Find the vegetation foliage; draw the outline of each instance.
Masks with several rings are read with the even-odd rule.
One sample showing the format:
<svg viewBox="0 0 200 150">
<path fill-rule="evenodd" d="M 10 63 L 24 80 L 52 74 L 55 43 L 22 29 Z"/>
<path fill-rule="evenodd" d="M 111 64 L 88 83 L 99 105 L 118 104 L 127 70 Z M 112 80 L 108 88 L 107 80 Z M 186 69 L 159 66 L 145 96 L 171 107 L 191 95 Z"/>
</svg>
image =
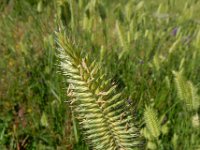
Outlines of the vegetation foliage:
<svg viewBox="0 0 200 150">
<path fill-rule="evenodd" d="M 200 99 L 199 95 L 200 69 L 200 1 L 194 0 L 164 0 L 132 0 L 126 1 L 118 0 L 112 1 L 98 0 L 0 0 L 0 122 L 0 150 L 25 149 L 37 150 L 72 149 L 78 150 L 99 149 L 154 149 L 165 150 L 170 149 L 193 150 L 200 149 Z"/>
</svg>

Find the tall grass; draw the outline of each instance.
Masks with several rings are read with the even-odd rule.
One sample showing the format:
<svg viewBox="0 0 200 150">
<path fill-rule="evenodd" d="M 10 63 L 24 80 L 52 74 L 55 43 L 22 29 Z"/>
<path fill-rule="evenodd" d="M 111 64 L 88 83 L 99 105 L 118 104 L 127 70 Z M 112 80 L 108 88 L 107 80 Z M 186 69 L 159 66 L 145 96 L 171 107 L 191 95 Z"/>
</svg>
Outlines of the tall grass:
<svg viewBox="0 0 200 150">
<path fill-rule="evenodd" d="M 199 102 L 200 41 L 200 2 L 195 0 L 176 1 L 146 0 L 140 1 L 134 0 L 126 1 L 118 0 L 114 1 L 92 0 L 58 0 L 54 1 L 38 0 L 23 1 L 19 0 L 0 0 L 0 7 L 0 124 L 0 149 L 89 149 L 89 145 L 74 114 L 68 97 L 66 93 L 68 85 L 66 82 L 67 78 L 62 76 L 58 63 L 55 39 L 55 31 L 58 31 L 58 24 L 65 28 L 68 37 L 75 40 L 80 51 L 80 59 L 85 57 L 89 63 L 93 61 L 104 67 L 100 68 L 111 81 L 118 85 L 118 90 L 123 90 L 124 103 L 127 105 L 127 109 L 134 118 L 135 124 L 140 131 L 142 147 L 146 149 L 180 149 L 187 150 L 200 148 L 200 134 L 199 117 L 200 113 Z"/>
</svg>

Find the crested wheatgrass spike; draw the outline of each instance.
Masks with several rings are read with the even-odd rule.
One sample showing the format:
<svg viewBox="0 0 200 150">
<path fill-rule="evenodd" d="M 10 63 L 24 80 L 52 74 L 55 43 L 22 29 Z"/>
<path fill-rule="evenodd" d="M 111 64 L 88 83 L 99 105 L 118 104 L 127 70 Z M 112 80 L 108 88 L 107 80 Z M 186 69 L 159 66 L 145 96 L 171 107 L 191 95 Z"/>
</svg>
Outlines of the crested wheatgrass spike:
<svg viewBox="0 0 200 150">
<path fill-rule="evenodd" d="M 187 94 L 188 96 L 187 92 L 188 94 L 187 84 L 185 79 L 182 74 L 182 71 L 176 72 L 177 71 L 173 71 L 173 73 L 175 77 L 174 81 L 175 80 L 176 87 L 177 89 L 177 93 L 180 99 L 182 100 L 186 100 L 187 98 Z"/>
<path fill-rule="evenodd" d="M 63 72 L 63 75 L 67 76 L 67 81 L 70 85 L 68 89 L 68 95 L 72 100 L 71 104 L 75 115 L 78 119 L 84 135 L 86 139 L 90 145 L 93 149 L 104 150 L 110 149 L 114 150 L 121 149 L 126 150 L 130 150 L 138 146 L 139 143 L 138 138 L 138 132 L 137 128 L 133 125 L 133 119 L 125 109 L 125 103 L 122 93 L 118 93 L 116 90 L 116 85 L 111 84 L 110 80 L 106 80 L 104 75 L 102 75 L 100 68 L 95 62 L 89 64 L 87 59 L 82 59 L 79 52 L 75 47 L 65 35 L 64 33 L 57 33 L 57 40 L 59 55 L 60 62 L 60 66 Z"/>
<path fill-rule="evenodd" d="M 180 99 L 180 100 L 184 101 L 184 102 L 189 110 L 198 110 L 198 109 L 200 105 L 200 98 L 198 94 L 197 93 L 198 89 L 195 87 L 191 81 L 186 81 L 186 80 L 182 74 L 182 72 L 177 72 L 173 71 L 173 73 L 175 77 L 175 82 L 178 93 L 178 95 Z"/>
<path fill-rule="evenodd" d="M 156 113 L 154 109 L 149 107 L 146 107 L 144 114 L 144 117 L 146 125 L 147 128 L 153 138 L 158 138 L 160 134 L 160 127 L 158 119 Z"/>
</svg>

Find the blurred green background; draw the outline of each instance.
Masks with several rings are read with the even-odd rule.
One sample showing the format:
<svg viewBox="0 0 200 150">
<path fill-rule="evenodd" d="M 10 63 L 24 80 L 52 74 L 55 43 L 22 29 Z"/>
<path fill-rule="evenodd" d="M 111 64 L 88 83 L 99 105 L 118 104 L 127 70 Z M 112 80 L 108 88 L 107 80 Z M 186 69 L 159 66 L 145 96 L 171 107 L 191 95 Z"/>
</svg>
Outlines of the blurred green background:
<svg viewBox="0 0 200 150">
<path fill-rule="evenodd" d="M 119 0 L 112 1 L 104 0 L 0 0 L 0 149 L 4 150 L 16 150 L 30 149 L 41 150 L 88 149 L 78 128 L 77 123 L 71 113 L 68 100 L 66 93 L 67 85 L 60 71 L 56 57 L 56 53 L 55 36 L 54 32 L 58 30 L 58 24 L 62 24 L 66 29 L 69 36 L 74 38 L 80 46 L 83 54 L 100 63 L 104 66 L 104 70 L 108 76 L 118 83 L 121 88 L 125 88 L 125 93 L 130 100 L 132 109 L 139 127 L 144 128 L 143 113 L 146 105 L 150 105 L 156 109 L 159 117 L 164 116 L 167 123 L 168 121 L 168 130 L 166 134 L 159 137 L 159 149 L 167 150 L 170 149 L 191 150 L 200 148 L 200 130 L 199 125 L 194 128 L 191 119 L 196 113 L 199 119 L 199 109 L 195 112 L 185 110 L 184 106 L 179 100 L 174 83 L 174 77 L 171 71 L 183 69 L 185 78 L 191 81 L 199 90 L 200 84 L 200 1 L 196 0 L 131 0 L 127 1 Z"/>
</svg>

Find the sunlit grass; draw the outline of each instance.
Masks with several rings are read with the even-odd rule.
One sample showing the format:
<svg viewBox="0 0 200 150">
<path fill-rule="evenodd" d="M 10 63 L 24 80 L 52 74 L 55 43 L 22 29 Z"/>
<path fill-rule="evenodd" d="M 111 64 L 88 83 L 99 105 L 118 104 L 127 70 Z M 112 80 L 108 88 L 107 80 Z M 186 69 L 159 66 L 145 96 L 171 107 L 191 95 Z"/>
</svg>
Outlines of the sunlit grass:
<svg viewBox="0 0 200 150">
<path fill-rule="evenodd" d="M 82 48 L 81 56 L 88 57 L 88 61 L 95 61 L 100 63 L 107 75 L 112 81 L 119 85 L 119 90 L 123 88 L 130 109 L 134 116 L 138 127 L 141 131 L 142 141 L 144 148 L 155 148 L 154 143 L 156 143 L 157 149 L 181 149 L 185 150 L 198 149 L 200 146 L 199 105 L 193 109 L 188 111 L 185 107 L 184 101 L 190 101 L 188 96 L 180 99 L 180 92 L 177 85 L 173 71 L 184 70 L 183 76 L 191 86 L 190 91 L 196 97 L 195 101 L 199 100 L 200 64 L 200 2 L 196 0 L 180 0 L 174 1 L 148 0 L 140 1 L 134 0 L 126 1 L 118 0 L 114 1 L 92 0 L 80 0 L 76 1 L 70 0 L 59 0 L 55 1 L 39 0 L 19 1 L 21 0 L 0 0 L 0 116 L 0 149 L 88 149 L 88 146 L 84 140 L 84 136 L 80 130 L 77 121 L 71 113 L 71 108 L 66 94 L 67 88 L 66 80 L 60 73 L 56 56 L 55 31 L 58 31 L 58 24 L 63 24 L 69 37 L 75 40 L 81 50 Z M 144 116 L 146 105 L 156 111 L 161 126 L 165 132 L 156 137 L 156 142 L 150 138 L 145 136 L 143 131 L 148 125 L 145 124 Z"/>
</svg>

